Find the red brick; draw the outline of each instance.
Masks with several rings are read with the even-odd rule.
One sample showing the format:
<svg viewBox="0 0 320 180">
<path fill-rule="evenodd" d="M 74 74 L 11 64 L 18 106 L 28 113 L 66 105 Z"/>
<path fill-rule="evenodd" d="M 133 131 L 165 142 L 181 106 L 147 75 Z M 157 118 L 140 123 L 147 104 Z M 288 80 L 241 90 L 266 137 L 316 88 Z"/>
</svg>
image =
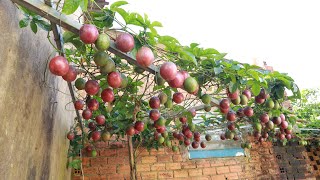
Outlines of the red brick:
<svg viewBox="0 0 320 180">
<path fill-rule="evenodd" d="M 150 151 L 150 155 L 164 155 L 165 153 L 164 149 L 162 148 L 157 149 L 159 150 L 155 149 L 151 149 Z"/>
<path fill-rule="evenodd" d="M 210 167 L 211 165 L 209 161 L 199 161 L 201 162 L 197 161 L 196 164 L 196 166 L 197 168 Z"/>
<path fill-rule="evenodd" d="M 105 167 L 99 167 L 99 173 L 101 174 L 105 174 L 116 173 L 116 169 L 117 169 L 116 165 L 111 166 L 110 164 L 109 166 Z"/>
<path fill-rule="evenodd" d="M 215 167 L 211 167 L 209 168 L 203 168 L 203 174 L 206 175 L 216 175 L 216 168 Z"/>
<path fill-rule="evenodd" d="M 106 176 L 104 175 L 100 176 L 89 176 L 89 180 L 106 180 Z"/>
<path fill-rule="evenodd" d="M 117 153 L 116 149 L 102 149 L 104 150 L 100 150 L 100 156 L 105 156 L 109 157 L 112 156 L 116 156 L 117 154 Z"/>
<path fill-rule="evenodd" d="M 104 148 L 108 147 L 108 143 L 107 142 L 99 141 L 97 142 L 93 145 L 97 148 Z"/>
<path fill-rule="evenodd" d="M 242 169 L 241 165 L 237 165 L 233 166 L 229 166 L 230 170 L 230 172 L 241 172 L 242 170 Z"/>
<path fill-rule="evenodd" d="M 269 173 L 275 175 L 281 174 L 280 173 L 278 166 L 277 168 L 275 167 L 273 168 L 268 169 Z"/>
<path fill-rule="evenodd" d="M 102 166 L 108 166 L 108 158 L 104 157 L 95 157 L 97 158 L 92 158 L 90 159 L 91 163 L 91 166 L 95 167 Z"/>
<path fill-rule="evenodd" d="M 109 174 L 107 175 L 106 175 L 108 180 L 120 180 L 124 179 L 124 175 L 122 174 Z"/>
<path fill-rule="evenodd" d="M 172 162 L 173 160 L 172 161 L 172 156 L 170 155 L 159 155 L 158 158 L 158 162 Z"/>
<path fill-rule="evenodd" d="M 265 148 L 272 148 L 273 146 L 271 142 L 263 142 L 262 144 L 261 142 L 261 146 Z"/>
<path fill-rule="evenodd" d="M 270 149 L 268 148 L 264 149 L 266 148 L 262 148 L 258 150 L 260 151 L 257 153 L 262 154 L 264 155 L 265 154 L 270 154 Z"/>
<path fill-rule="evenodd" d="M 197 169 L 189 169 L 189 176 L 194 177 L 198 177 L 202 176 L 202 169 L 201 169 L 195 168 Z"/>
<path fill-rule="evenodd" d="M 253 179 L 255 177 L 255 173 L 254 175 L 253 171 L 249 171 L 247 172 L 242 172 L 238 173 L 239 177 L 241 177 L 243 179 Z"/>
<path fill-rule="evenodd" d="M 255 169 L 255 164 L 245 164 L 244 167 L 244 171 L 251 171 Z"/>
<path fill-rule="evenodd" d="M 174 151 L 170 148 L 171 149 L 165 149 L 165 152 L 163 152 L 167 155 L 176 155 L 180 154 L 179 150 L 175 152 L 172 152 Z"/>
<path fill-rule="evenodd" d="M 127 156 L 123 156 L 125 157 L 108 157 L 108 164 L 129 164 L 129 157 Z"/>
<path fill-rule="evenodd" d="M 157 163 L 152 165 L 151 166 L 151 171 L 158 171 L 165 170 L 165 164 L 163 163 Z"/>
<path fill-rule="evenodd" d="M 190 177 L 191 180 L 212 180 L 210 176 L 206 176 L 208 177 Z M 188 177 L 188 179 L 189 179 L 189 178 Z"/>
<path fill-rule="evenodd" d="M 173 171 L 160 171 L 162 172 L 158 172 L 158 178 L 161 179 L 173 178 Z"/>
<path fill-rule="evenodd" d="M 224 166 L 224 162 L 222 161 L 211 161 L 210 163 L 212 167 L 220 166 Z"/>
<path fill-rule="evenodd" d="M 189 162 L 182 162 L 181 165 L 182 169 L 192 169 L 196 168 L 196 166 L 195 162 L 191 161 L 187 161 Z"/>
<path fill-rule="evenodd" d="M 92 175 L 97 174 L 99 173 L 99 171 L 97 167 L 96 167 L 83 167 L 83 173 L 84 175 L 89 174 L 94 174 Z"/>
<path fill-rule="evenodd" d="M 142 172 L 141 174 L 141 178 L 142 180 L 147 179 L 157 179 L 157 172 Z"/>
<path fill-rule="evenodd" d="M 188 177 L 188 171 L 186 170 L 175 170 L 174 172 L 174 176 L 175 178 L 184 177 Z"/>
<path fill-rule="evenodd" d="M 82 180 L 82 176 L 74 176 L 73 175 L 72 180 Z"/>
<path fill-rule="evenodd" d="M 174 170 L 181 169 L 181 163 L 167 163 L 166 165 L 166 169 L 169 170 Z"/>
<path fill-rule="evenodd" d="M 225 176 L 223 175 L 215 175 L 210 177 L 212 178 L 210 179 L 215 180 L 226 180 Z"/>
<path fill-rule="evenodd" d="M 117 173 L 121 174 L 125 174 L 129 173 L 130 175 L 130 165 L 118 165 L 117 169 Z"/>
<path fill-rule="evenodd" d="M 149 156 L 150 154 L 150 152 L 145 148 L 140 148 L 138 151 L 138 155 L 141 156 Z"/>
<path fill-rule="evenodd" d="M 230 174 L 225 174 L 226 178 L 229 180 L 239 179 L 238 175 L 236 174 L 238 173 L 228 173 Z"/>
<path fill-rule="evenodd" d="M 259 152 L 257 151 L 250 151 L 250 156 L 253 157 L 259 156 Z"/>
<path fill-rule="evenodd" d="M 266 162 L 276 161 L 275 157 L 273 156 L 275 155 L 269 155 L 271 154 L 267 155 L 261 155 L 260 154 L 259 159 L 261 159 L 261 161 L 268 161 Z M 285 159 L 287 159 L 286 157 Z"/>
<path fill-rule="evenodd" d="M 182 156 L 181 155 L 181 154 L 177 155 L 173 155 L 173 161 L 176 162 L 182 162 L 183 160 Z"/>
<path fill-rule="evenodd" d="M 118 142 L 120 141 L 116 142 L 111 142 L 113 143 L 109 142 L 110 149 L 121 149 L 122 148 L 127 149 L 128 147 L 127 148 L 127 143 L 123 142 Z"/>
<path fill-rule="evenodd" d="M 233 159 L 231 160 L 226 160 L 224 164 L 227 166 L 229 165 L 233 165 L 237 164 L 237 161 Z"/>
<path fill-rule="evenodd" d="M 248 161 L 251 163 L 259 163 L 260 159 L 259 161 L 259 158 L 253 157 Z"/>
<path fill-rule="evenodd" d="M 121 148 L 117 149 L 117 155 L 121 157 L 124 156 L 128 156 L 129 154 L 128 148 Z"/>
<path fill-rule="evenodd" d="M 83 157 L 82 160 L 82 165 L 85 166 L 90 166 L 90 158 L 86 157 Z"/>
<path fill-rule="evenodd" d="M 140 163 L 141 165 L 142 161 L 142 157 L 144 156 L 137 156 L 135 162 L 136 160 L 137 165 L 138 164 Z"/>
<path fill-rule="evenodd" d="M 273 149 L 269 149 L 269 154 L 274 154 L 274 150 Z"/>
<path fill-rule="evenodd" d="M 223 174 L 231 172 L 229 171 L 229 167 L 227 166 L 223 167 L 218 167 L 216 168 L 217 172 L 217 174 Z"/>
<path fill-rule="evenodd" d="M 236 159 L 235 159 L 238 165 L 239 164 L 244 164 L 249 162 L 248 158 L 240 157 Z"/>
<path fill-rule="evenodd" d="M 141 157 L 141 159 L 142 163 L 149 164 L 156 163 L 157 161 L 157 157 L 155 156 L 143 156 L 145 157 Z"/>
<path fill-rule="evenodd" d="M 150 171 L 150 165 L 148 164 L 137 164 L 137 171 L 139 172 Z"/>
</svg>

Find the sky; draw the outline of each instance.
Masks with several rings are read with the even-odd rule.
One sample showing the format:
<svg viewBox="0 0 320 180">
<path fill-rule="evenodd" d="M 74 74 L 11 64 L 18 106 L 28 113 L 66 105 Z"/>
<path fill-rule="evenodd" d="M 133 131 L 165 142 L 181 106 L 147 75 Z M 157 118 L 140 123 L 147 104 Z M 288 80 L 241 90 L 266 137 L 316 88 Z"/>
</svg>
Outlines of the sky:
<svg viewBox="0 0 320 180">
<path fill-rule="evenodd" d="M 259 64 L 265 61 L 276 70 L 282 72 L 287 73 L 294 78 L 300 89 L 311 88 L 320 88 L 319 68 L 320 64 L 320 13 L 319 9 L 320 1 L 316 0 L 270 0 L 266 1 L 258 0 L 200 0 L 196 1 L 184 0 L 127 0 L 130 4 L 123 7 L 131 12 L 146 13 L 152 21 L 159 21 L 163 24 L 163 28 L 158 28 L 158 33 L 162 35 L 170 35 L 177 38 L 183 45 L 187 45 L 193 42 L 199 43 L 201 47 L 208 48 L 214 48 L 221 52 L 228 53 L 227 58 L 250 64 L 256 59 Z"/>
</svg>

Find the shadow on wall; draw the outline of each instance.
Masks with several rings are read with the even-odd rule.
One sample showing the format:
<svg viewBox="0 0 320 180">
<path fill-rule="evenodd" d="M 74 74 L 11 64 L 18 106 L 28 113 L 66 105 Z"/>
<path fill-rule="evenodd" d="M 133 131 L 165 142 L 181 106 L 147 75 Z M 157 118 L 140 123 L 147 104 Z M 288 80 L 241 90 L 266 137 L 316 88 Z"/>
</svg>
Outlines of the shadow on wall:
<svg viewBox="0 0 320 180">
<path fill-rule="evenodd" d="M 0 156 L 0 177 L 7 180 L 16 179 L 70 179 L 70 172 L 66 167 L 68 142 L 64 136 L 71 125 L 74 118 L 74 112 L 72 107 L 66 110 L 65 105 L 71 101 L 67 88 L 67 84 L 59 78 L 53 77 L 46 68 L 49 57 L 53 55 L 54 51 L 46 37 L 47 33 L 41 30 L 36 35 L 29 28 L 19 29 L 19 20 L 23 17 L 14 4 L 10 1 L 0 1 L 0 21 L 2 25 L 0 28 L 0 83 L 1 81 L 0 90 L 0 152 L 3 156 Z"/>
</svg>

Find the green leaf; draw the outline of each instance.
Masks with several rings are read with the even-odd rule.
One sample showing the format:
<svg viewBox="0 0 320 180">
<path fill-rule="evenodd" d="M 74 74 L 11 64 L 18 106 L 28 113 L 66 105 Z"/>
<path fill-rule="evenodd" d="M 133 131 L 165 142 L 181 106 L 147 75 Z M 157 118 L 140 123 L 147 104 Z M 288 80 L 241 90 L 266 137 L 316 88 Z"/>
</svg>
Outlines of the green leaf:
<svg viewBox="0 0 320 180">
<path fill-rule="evenodd" d="M 228 53 L 221 53 L 215 56 L 215 60 L 220 60 L 224 58 L 227 54 Z"/>
<path fill-rule="evenodd" d="M 37 26 L 35 22 L 33 21 L 31 21 L 30 24 L 31 29 L 36 35 L 37 31 Z"/>
<path fill-rule="evenodd" d="M 145 24 L 143 18 L 140 14 L 133 12 L 135 13 L 130 13 L 130 15 L 125 19 L 126 23 L 126 24 L 130 24 L 142 27 L 145 27 Z"/>
<path fill-rule="evenodd" d="M 234 83 L 236 83 L 236 77 L 232 74 L 230 74 L 231 81 Z"/>
<path fill-rule="evenodd" d="M 197 43 L 191 43 L 190 46 L 191 49 L 195 49 L 194 48 L 199 46 L 199 44 Z"/>
<path fill-rule="evenodd" d="M 295 93 L 299 91 L 299 90 L 298 86 L 294 83 L 293 84 L 293 92 Z"/>
<path fill-rule="evenodd" d="M 181 51 L 181 58 L 192 62 L 193 63 L 197 66 L 197 64 L 198 66 L 197 61 L 195 57 L 192 53 L 187 51 L 183 51 L 182 53 Z"/>
<path fill-rule="evenodd" d="M 271 113 L 272 111 L 272 116 L 280 116 L 281 112 L 280 110 L 272 110 Z M 270 114 L 269 116 L 271 116 Z"/>
<path fill-rule="evenodd" d="M 50 31 L 51 29 L 51 25 L 47 22 L 43 20 L 37 20 L 35 21 L 37 25 L 41 28 L 46 31 Z"/>
<path fill-rule="evenodd" d="M 230 82 L 229 87 L 229 91 L 232 93 L 236 92 L 236 91 L 238 88 L 238 83 L 236 83 Z"/>
<path fill-rule="evenodd" d="M 155 21 L 151 23 L 151 26 L 154 27 L 163 27 L 161 23 L 157 21 Z"/>
<path fill-rule="evenodd" d="M 282 87 L 280 87 L 276 89 L 276 94 L 279 100 L 280 99 L 284 97 L 284 88 Z"/>
<path fill-rule="evenodd" d="M 127 12 L 128 11 L 123 10 L 125 9 L 120 8 L 116 8 L 112 11 L 116 12 L 122 16 L 122 17 L 125 21 L 126 23 L 126 20 L 129 15 Z"/>
<path fill-rule="evenodd" d="M 260 81 L 258 73 L 254 70 L 251 69 L 246 72 L 250 75 L 252 76 L 250 77 L 253 77 L 256 81 Z"/>
<path fill-rule="evenodd" d="M 178 40 L 175 38 L 171 36 L 160 36 L 159 39 L 160 44 L 161 43 L 166 42 L 170 42 L 180 44 Z"/>
<path fill-rule="evenodd" d="M 237 71 L 241 69 L 241 67 L 237 64 L 236 64 L 232 66 L 231 69 L 236 70 Z M 239 72 L 238 73 L 239 75 Z"/>
<path fill-rule="evenodd" d="M 214 71 L 217 76 L 219 74 L 224 71 L 222 69 L 221 67 L 214 67 Z"/>
<path fill-rule="evenodd" d="M 19 21 L 19 27 L 22 28 L 27 27 L 30 21 L 30 19 L 26 17 L 26 18 L 23 19 Z"/>
<path fill-rule="evenodd" d="M 82 53 L 86 53 L 86 46 L 78 39 L 74 39 L 69 42 L 72 43 L 77 49 L 79 51 Z"/>
<path fill-rule="evenodd" d="M 81 160 L 76 159 L 74 160 L 73 161 L 68 163 L 68 166 L 73 168 L 76 169 L 80 169 L 81 167 Z"/>
<path fill-rule="evenodd" d="M 152 35 L 157 35 L 158 34 L 155 28 L 151 27 L 149 27 L 150 30 Z"/>
<path fill-rule="evenodd" d="M 102 28 L 106 27 L 109 28 L 113 26 L 114 17 L 115 13 L 113 11 L 106 9 L 104 9 L 103 12 L 92 12 L 90 13 L 92 16 L 94 20 L 93 22 L 97 27 Z"/>
<path fill-rule="evenodd" d="M 63 39 L 65 44 L 66 43 L 70 42 L 76 37 L 78 36 L 73 33 L 69 31 L 65 31 L 63 34 Z"/>
<path fill-rule="evenodd" d="M 166 94 L 168 94 L 166 95 L 170 98 L 169 99 L 172 97 L 172 93 L 171 88 L 167 87 L 169 88 L 167 88 L 162 91 Z"/>
<path fill-rule="evenodd" d="M 296 99 L 301 99 L 301 94 L 299 89 L 297 92 L 294 92 L 294 97 L 295 95 Z"/>
<path fill-rule="evenodd" d="M 111 3 L 110 10 L 112 10 L 113 11 L 119 7 L 123 5 L 125 5 L 129 3 L 126 1 L 117 1 L 115 2 L 112 4 Z"/>
<path fill-rule="evenodd" d="M 165 122 L 165 126 L 168 126 L 172 121 L 172 119 L 170 119 Z"/>
<path fill-rule="evenodd" d="M 236 122 L 235 124 L 236 128 L 240 131 L 240 127 Z"/>
<path fill-rule="evenodd" d="M 255 82 L 252 86 L 252 91 L 255 96 L 257 96 L 260 92 L 260 87 L 259 83 Z"/>
<path fill-rule="evenodd" d="M 159 36 L 158 39 L 159 44 L 164 44 L 162 45 L 166 46 L 166 50 L 173 52 L 179 52 L 183 51 L 181 50 L 182 48 L 178 40 L 170 36 Z"/>
<path fill-rule="evenodd" d="M 74 13 L 80 5 L 81 0 L 65 0 L 62 10 L 62 13 L 64 13 L 68 15 Z"/>
<path fill-rule="evenodd" d="M 248 80 L 247 83 L 248 86 L 252 86 L 255 82 L 254 80 Z"/>
<path fill-rule="evenodd" d="M 88 2 L 88 0 L 81 0 L 80 5 L 81 8 L 83 12 L 87 12 Z"/>
<path fill-rule="evenodd" d="M 281 81 L 288 89 L 291 89 L 291 81 L 290 81 L 285 78 L 281 77 L 277 77 L 277 79 Z"/>
<path fill-rule="evenodd" d="M 209 49 L 206 49 L 202 51 L 200 51 L 199 56 L 206 56 L 219 55 L 220 54 L 217 50 L 212 48 L 207 48 Z"/>
<path fill-rule="evenodd" d="M 143 45 L 139 39 L 139 37 L 135 36 L 134 37 L 134 44 L 135 44 L 134 48 L 131 52 L 132 56 L 135 57 L 137 52 Z"/>
<path fill-rule="evenodd" d="M 150 21 L 147 14 L 145 12 L 144 14 L 144 21 L 147 26 L 151 25 L 150 24 Z"/>
<path fill-rule="evenodd" d="M 153 87 L 153 91 L 157 91 L 157 90 L 165 88 L 165 86 L 154 85 L 156 86 Z"/>
<path fill-rule="evenodd" d="M 28 17 L 29 16 L 34 16 L 37 14 L 33 12 L 25 8 L 26 7 L 19 6 L 19 9 L 23 11 L 21 12 L 25 13 L 23 14 Z"/>
</svg>

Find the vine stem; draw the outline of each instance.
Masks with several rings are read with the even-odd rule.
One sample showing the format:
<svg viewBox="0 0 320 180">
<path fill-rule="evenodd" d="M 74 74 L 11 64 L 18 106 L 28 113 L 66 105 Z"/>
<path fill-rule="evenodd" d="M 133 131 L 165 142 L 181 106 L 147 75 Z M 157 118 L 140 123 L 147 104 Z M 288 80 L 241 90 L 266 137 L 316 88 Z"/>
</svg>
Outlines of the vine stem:
<svg viewBox="0 0 320 180">
<path fill-rule="evenodd" d="M 135 160 L 134 153 L 135 153 L 133 149 L 132 136 L 127 136 L 128 142 L 129 154 L 130 170 L 130 174 L 131 180 L 136 180 L 137 178 L 136 168 L 135 163 L 136 165 Z"/>
</svg>

